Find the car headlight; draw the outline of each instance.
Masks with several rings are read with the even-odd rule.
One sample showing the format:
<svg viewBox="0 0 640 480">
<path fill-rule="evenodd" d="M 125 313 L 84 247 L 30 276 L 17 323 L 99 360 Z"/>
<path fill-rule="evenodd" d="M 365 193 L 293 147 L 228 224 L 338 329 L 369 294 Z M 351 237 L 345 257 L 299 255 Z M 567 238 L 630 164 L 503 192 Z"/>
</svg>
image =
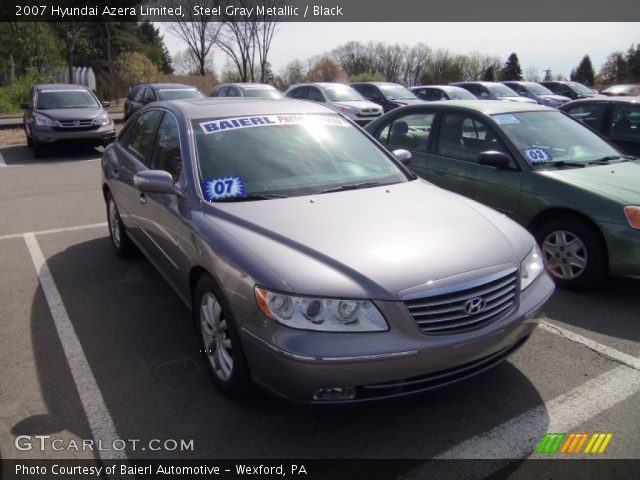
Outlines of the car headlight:
<svg viewBox="0 0 640 480">
<path fill-rule="evenodd" d="M 93 120 L 93 124 L 97 126 L 109 125 L 111 122 L 110 117 L 105 113 L 99 115 Z"/>
<path fill-rule="evenodd" d="M 40 114 L 34 114 L 34 118 L 36 125 L 41 126 L 47 126 L 52 127 L 59 126 L 58 122 L 50 118 Z"/>
<path fill-rule="evenodd" d="M 523 290 L 527 288 L 542 273 L 544 266 L 542 255 L 540 249 L 536 243 L 533 248 L 521 263 L 520 274 L 520 289 Z"/>
<path fill-rule="evenodd" d="M 331 299 L 295 296 L 273 292 L 257 287 L 255 291 L 257 304 L 262 312 L 268 317 L 277 322 L 292 328 L 332 332 L 365 332 L 384 331 L 388 330 L 388 326 L 384 318 L 372 302 L 364 300 Z"/>
<path fill-rule="evenodd" d="M 552 107 L 556 107 L 562 104 L 561 103 L 559 100 L 550 98 L 546 98 L 545 101 L 546 105 Z"/>
<path fill-rule="evenodd" d="M 624 211 L 625 215 L 630 226 L 635 229 L 640 229 L 640 206 L 625 206 Z"/>
<path fill-rule="evenodd" d="M 343 106 L 339 106 L 339 111 L 343 113 L 347 113 L 347 114 L 351 112 L 351 109 L 348 107 Z"/>
</svg>

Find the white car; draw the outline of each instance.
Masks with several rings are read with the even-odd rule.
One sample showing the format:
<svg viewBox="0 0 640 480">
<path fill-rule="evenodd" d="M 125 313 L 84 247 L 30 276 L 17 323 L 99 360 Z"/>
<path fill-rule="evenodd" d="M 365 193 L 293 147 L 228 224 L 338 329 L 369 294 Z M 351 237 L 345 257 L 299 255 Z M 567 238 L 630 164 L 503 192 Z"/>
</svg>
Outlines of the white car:
<svg viewBox="0 0 640 480">
<path fill-rule="evenodd" d="M 381 116 L 383 112 L 382 107 L 365 99 L 363 96 L 350 86 L 338 83 L 326 82 L 318 82 L 316 83 L 309 83 L 292 85 L 285 94 L 288 98 L 313 101 L 323 104 L 342 114 L 356 123 L 361 126 L 365 125 Z"/>
</svg>

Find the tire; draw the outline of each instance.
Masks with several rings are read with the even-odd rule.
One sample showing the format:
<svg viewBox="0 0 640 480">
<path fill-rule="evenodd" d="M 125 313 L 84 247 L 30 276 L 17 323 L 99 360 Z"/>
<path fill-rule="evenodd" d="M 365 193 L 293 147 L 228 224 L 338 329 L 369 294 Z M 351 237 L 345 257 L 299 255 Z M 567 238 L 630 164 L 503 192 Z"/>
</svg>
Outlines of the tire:
<svg viewBox="0 0 640 480">
<path fill-rule="evenodd" d="M 129 258 L 133 256 L 137 253 L 137 249 L 128 235 L 120 217 L 119 213 L 111 192 L 108 192 L 106 196 L 106 201 L 107 217 L 111 243 L 117 256 L 124 258 Z"/>
<path fill-rule="evenodd" d="M 571 290 L 582 290 L 592 288 L 604 282 L 608 273 L 608 263 L 606 245 L 599 231 L 592 225 L 579 217 L 569 216 L 560 216 L 547 221 L 536 230 L 535 235 L 537 241 L 541 248 L 546 269 L 559 287 Z"/>
<path fill-rule="evenodd" d="M 205 273 L 200 278 L 197 284 L 193 300 L 193 318 L 200 340 L 202 353 L 209 372 L 217 388 L 225 395 L 234 400 L 242 400 L 248 397 L 252 389 L 251 377 L 233 315 L 224 296 L 213 279 Z"/>
</svg>

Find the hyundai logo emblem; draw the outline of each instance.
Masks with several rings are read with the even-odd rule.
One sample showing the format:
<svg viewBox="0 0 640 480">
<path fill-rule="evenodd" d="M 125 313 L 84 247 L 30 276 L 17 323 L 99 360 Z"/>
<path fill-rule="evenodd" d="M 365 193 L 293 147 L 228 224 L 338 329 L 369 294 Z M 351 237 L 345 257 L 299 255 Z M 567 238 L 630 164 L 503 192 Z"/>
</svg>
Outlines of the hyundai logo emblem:
<svg viewBox="0 0 640 480">
<path fill-rule="evenodd" d="M 476 297 L 466 301 L 464 305 L 464 310 L 468 315 L 476 314 L 481 312 L 485 309 L 486 305 L 484 298 L 480 297 Z"/>
<path fill-rule="evenodd" d="M 74 126 L 76 126 L 80 125 L 80 121 L 79 120 L 75 120 L 73 123 Z"/>
</svg>

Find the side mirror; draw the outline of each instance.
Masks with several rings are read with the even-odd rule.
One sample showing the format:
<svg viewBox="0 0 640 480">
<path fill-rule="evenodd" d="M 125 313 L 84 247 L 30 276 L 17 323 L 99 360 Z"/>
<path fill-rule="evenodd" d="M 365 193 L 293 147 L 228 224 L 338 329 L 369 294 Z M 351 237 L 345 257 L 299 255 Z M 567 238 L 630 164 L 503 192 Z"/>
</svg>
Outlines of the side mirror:
<svg viewBox="0 0 640 480">
<path fill-rule="evenodd" d="M 491 166 L 499 169 L 508 169 L 511 164 L 512 164 L 512 160 L 510 156 L 500 151 L 491 150 L 480 153 L 479 158 L 479 165 Z"/>
<path fill-rule="evenodd" d="M 135 188 L 142 192 L 149 193 L 156 193 L 171 194 L 176 193 L 173 178 L 170 173 L 162 170 L 146 170 L 136 174 L 133 179 Z"/>
<path fill-rule="evenodd" d="M 19 104 L 20 109 L 22 109 L 26 110 L 30 109 L 30 107 L 28 103 L 20 103 L 20 106 Z"/>
<path fill-rule="evenodd" d="M 403 149 L 397 149 L 392 151 L 392 153 L 397 160 L 403 165 L 406 166 L 409 164 L 412 157 L 411 153 L 407 150 Z"/>
<path fill-rule="evenodd" d="M 110 102 L 108 101 L 101 101 L 100 103 L 102 107 L 106 108 L 110 106 Z"/>
</svg>

